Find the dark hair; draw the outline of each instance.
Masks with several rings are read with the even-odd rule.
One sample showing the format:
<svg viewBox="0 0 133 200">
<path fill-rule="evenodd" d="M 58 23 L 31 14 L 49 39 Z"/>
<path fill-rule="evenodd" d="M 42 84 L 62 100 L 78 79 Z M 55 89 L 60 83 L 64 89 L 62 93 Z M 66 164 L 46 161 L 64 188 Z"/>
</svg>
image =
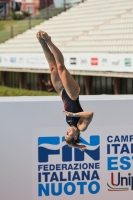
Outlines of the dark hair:
<svg viewBox="0 0 133 200">
<path fill-rule="evenodd" d="M 80 134 L 78 134 L 76 141 L 74 138 L 66 139 L 65 140 L 68 146 L 73 146 L 73 147 L 77 145 L 78 143 L 82 142 L 80 139 Z"/>
</svg>

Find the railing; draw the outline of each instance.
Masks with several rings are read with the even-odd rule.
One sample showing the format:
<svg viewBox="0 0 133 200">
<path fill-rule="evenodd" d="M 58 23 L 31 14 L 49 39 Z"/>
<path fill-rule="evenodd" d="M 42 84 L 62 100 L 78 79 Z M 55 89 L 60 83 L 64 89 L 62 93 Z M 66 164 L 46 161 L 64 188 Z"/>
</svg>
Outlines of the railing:
<svg viewBox="0 0 133 200">
<path fill-rule="evenodd" d="M 48 7 L 39 11 L 39 13 L 26 18 L 27 19 L 21 20 L 6 20 L 0 21 L 0 24 L 9 22 L 7 26 L 3 28 L 1 28 L 1 25 L 0 26 L 0 43 L 4 43 L 5 41 L 10 39 L 19 34 L 21 34 L 26 31 L 26 30 L 31 28 L 50 18 L 59 14 L 64 11 L 65 11 L 70 8 L 76 4 L 77 4 L 86 0 L 76 0 L 72 2 L 74 3 L 64 0 L 63 1 L 62 7 L 58 8 L 56 8 L 53 6 Z"/>
<path fill-rule="evenodd" d="M 42 22 L 43 21 L 45 20 L 41 19 L 37 20 L 39 19 L 30 20 L 28 19 L 26 20 L 16 21 L 13 25 L 9 26 L 6 28 L 2 30 L 0 30 L 0 43 L 4 43 L 7 40 L 14 37 L 15 36 L 19 35 L 17 34 L 22 34 L 24 32 L 28 29 L 29 29 Z M 10 19 L 9 23 L 12 22 Z"/>
<path fill-rule="evenodd" d="M 55 8 L 52 6 L 48 7 L 44 9 L 41 9 L 38 14 L 33 15 L 32 14 L 31 19 L 42 19 L 46 20 L 53 17 L 54 16 L 58 15 L 59 14 L 64 11 L 65 11 L 63 7 L 59 8 Z"/>
</svg>

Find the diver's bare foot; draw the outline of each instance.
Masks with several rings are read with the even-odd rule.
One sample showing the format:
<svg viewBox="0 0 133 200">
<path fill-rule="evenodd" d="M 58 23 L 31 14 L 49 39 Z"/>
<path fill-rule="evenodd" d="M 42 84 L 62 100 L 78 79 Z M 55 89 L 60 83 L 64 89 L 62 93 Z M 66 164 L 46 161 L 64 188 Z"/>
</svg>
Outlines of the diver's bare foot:
<svg viewBox="0 0 133 200">
<path fill-rule="evenodd" d="M 45 40 L 46 44 L 47 43 L 51 41 L 51 38 L 46 32 L 42 31 L 39 33 L 41 34 L 41 38 L 44 40 Z"/>
<path fill-rule="evenodd" d="M 36 34 L 36 36 L 40 44 L 44 44 L 46 42 L 42 39 L 41 35 L 41 31 L 38 31 Z"/>
</svg>

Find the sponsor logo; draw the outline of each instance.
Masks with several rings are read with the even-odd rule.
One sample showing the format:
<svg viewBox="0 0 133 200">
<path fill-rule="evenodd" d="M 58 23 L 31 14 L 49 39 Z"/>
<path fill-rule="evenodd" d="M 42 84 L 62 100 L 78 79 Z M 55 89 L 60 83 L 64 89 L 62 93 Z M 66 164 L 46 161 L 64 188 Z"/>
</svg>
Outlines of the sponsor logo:
<svg viewBox="0 0 133 200">
<path fill-rule="evenodd" d="M 98 58 L 91 58 L 91 65 L 94 66 L 98 66 Z"/>
<path fill-rule="evenodd" d="M 39 137 L 38 140 L 38 161 L 41 162 L 49 162 L 49 155 L 60 155 L 60 149 L 54 150 L 45 148 L 45 146 L 42 147 L 41 145 L 43 144 L 58 145 L 60 144 L 60 137 Z M 93 150 L 88 150 L 87 148 L 84 152 L 77 150 L 79 149 L 75 149 L 74 160 L 75 161 L 83 161 L 84 159 L 84 155 L 85 153 L 89 155 L 93 160 L 99 160 L 100 158 L 100 153 L 99 148 L 100 141 L 99 136 L 90 136 L 90 143 L 89 143 L 82 138 L 81 139 L 83 144 L 90 146 L 98 146 L 97 148 Z M 72 148 L 71 148 L 66 145 L 62 147 L 62 161 L 65 162 L 69 162 L 73 160 L 72 157 Z M 62 141 L 64 141 L 64 137 L 62 137 Z"/>
<path fill-rule="evenodd" d="M 16 63 L 16 58 L 15 57 L 11 57 L 10 60 L 11 63 Z"/>
<path fill-rule="evenodd" d="M 131 174 L 130 170 L 132 169 L 133 161 L 133 155 L 132 157 L 133 151 L 133 135 L 120 135 L 122 136 L 118 136 L 112 137 L 114 136 L 108 136 L 107 139 L 108 144 L 107 145 L 107 156 L 108 154 L 107 161 L 107 169 L 109 172 L 109 180 L 111 180 L 107 182 L 108 191 L 112 191 L 114 192 L 119 191 L 124 191 L 133 190 L 133 177 Z M 123 176 L 123 172 L 124 170 L 124 174 Z"/>
<path fill-rule="evenodd" d="M 102 58 L 102 65 L 105 66 L 106 65 L 108 61 L 107 58 Z"/>
<path fill-rule="evenodd" d="M 76 65 L 77 63 L 77 59 L 75 58 L 70 58 L 70 64 L 72 65 Z"/>
<path fill-rule="evenodd" d="M 87 59 L 81 59 L 80 63 L 84 65 L 85 64 L 87 64 Z"/>
<path fill-rule="evenodd" d="M 125 66 L 130 67 L 132 65 L 131 58 L 125 58 Z"/>
<path fill-rule="evenodd" d="M 45 58 L 41 56 L 36 57 L 34 56 L 30 56 L 32 57 L 27 57 L 26 60 L 27 63 L 37 65 L 35 64 L 45 65 L 46 63 L 46 62 Z"/>
<path fill-rule="evenodd" d="M 114 60 L 116 61 L 112 61 L 112 65 L 117 66 L 120 64 L 120 60 Z"/>
<path fill-rule="evenodd" d="M 38 140 L 38 179 L 38 196 L 41 197 L 53 195 L 54 196 L 58 196 L 63 193 L 67 195 L 72 195 L 75 193 L 84 194 L 87 188 L 88 193 L 97 194 L 100 190 L 100 181 L 99 183 L 100 177 L 98 171 L 100 168 L 100 137 L 97 135 L 93 136 L 90 136 L 89 141 L 87 141 L 81 138 L 83 145 L 84 143 L 87 147 L 86 151 L 81 151 L 78 149 L 70 147 L 66 145 L 64 137 L 55 136 L 53 137 L 39 137 Z"/>
<path fill-rule="evenodd" d="M 22 57 L 19 58 L 19 63 L 24 63 L 24 58 Z"/>
<path fill-rule="evenodd" d="M 107 182 L 108 190 L 109 191 L 127 191 L 129 190 L 128 186 L 130 186 L 131 190 L 133 190 L 133 176 L 131 176 L 131 173 L 129 173 L 125 176 L 122 176 L 120 172 L 119 172 L 116 174 L 115 175 L 112 171 L 111 176 L 111 187 Z M 126 187 L 123 187 L 124 186 Z"/>
</svg>

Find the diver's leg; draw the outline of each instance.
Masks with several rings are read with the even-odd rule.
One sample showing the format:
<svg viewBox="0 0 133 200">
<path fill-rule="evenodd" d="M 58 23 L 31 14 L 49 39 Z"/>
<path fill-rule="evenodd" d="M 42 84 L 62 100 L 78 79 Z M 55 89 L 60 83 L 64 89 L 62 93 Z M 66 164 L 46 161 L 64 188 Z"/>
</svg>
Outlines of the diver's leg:
<svg viewBox="0 0 133 200">
<path fill-rule="evenodd" d="M 67 93 L 71 99 L 76 100 L 79 95 L 80 89 L 79 85 L 78 84 L 74 79 L 67 69 L 66 68 L 64 64 L 64 58 L 61 52 L 52 42 L 50 37 L 47 33 L 43 32 L 41 32 L 41 36 L 45 41 L 48 45 L 51 51 L 52 52 L 55 59 L 58 72 L 59 75 L 61 79 L 63 85 Z"/>
<path fill-rule="evenodd" d="M 36 35 L 38 40 L 40 43 L 42 47 L 44 54 L 49 65 L 50 70 L 51 74 L 51 79 L 53 86 L 57 92 L 61 95 L 61 93 L 63 86 L 62 82 L 58 73 L 58 72 L 55 59 L 53 55 L 45 41 L 40 37 L 40 33 L 38 32 Z"/>
</svg>

